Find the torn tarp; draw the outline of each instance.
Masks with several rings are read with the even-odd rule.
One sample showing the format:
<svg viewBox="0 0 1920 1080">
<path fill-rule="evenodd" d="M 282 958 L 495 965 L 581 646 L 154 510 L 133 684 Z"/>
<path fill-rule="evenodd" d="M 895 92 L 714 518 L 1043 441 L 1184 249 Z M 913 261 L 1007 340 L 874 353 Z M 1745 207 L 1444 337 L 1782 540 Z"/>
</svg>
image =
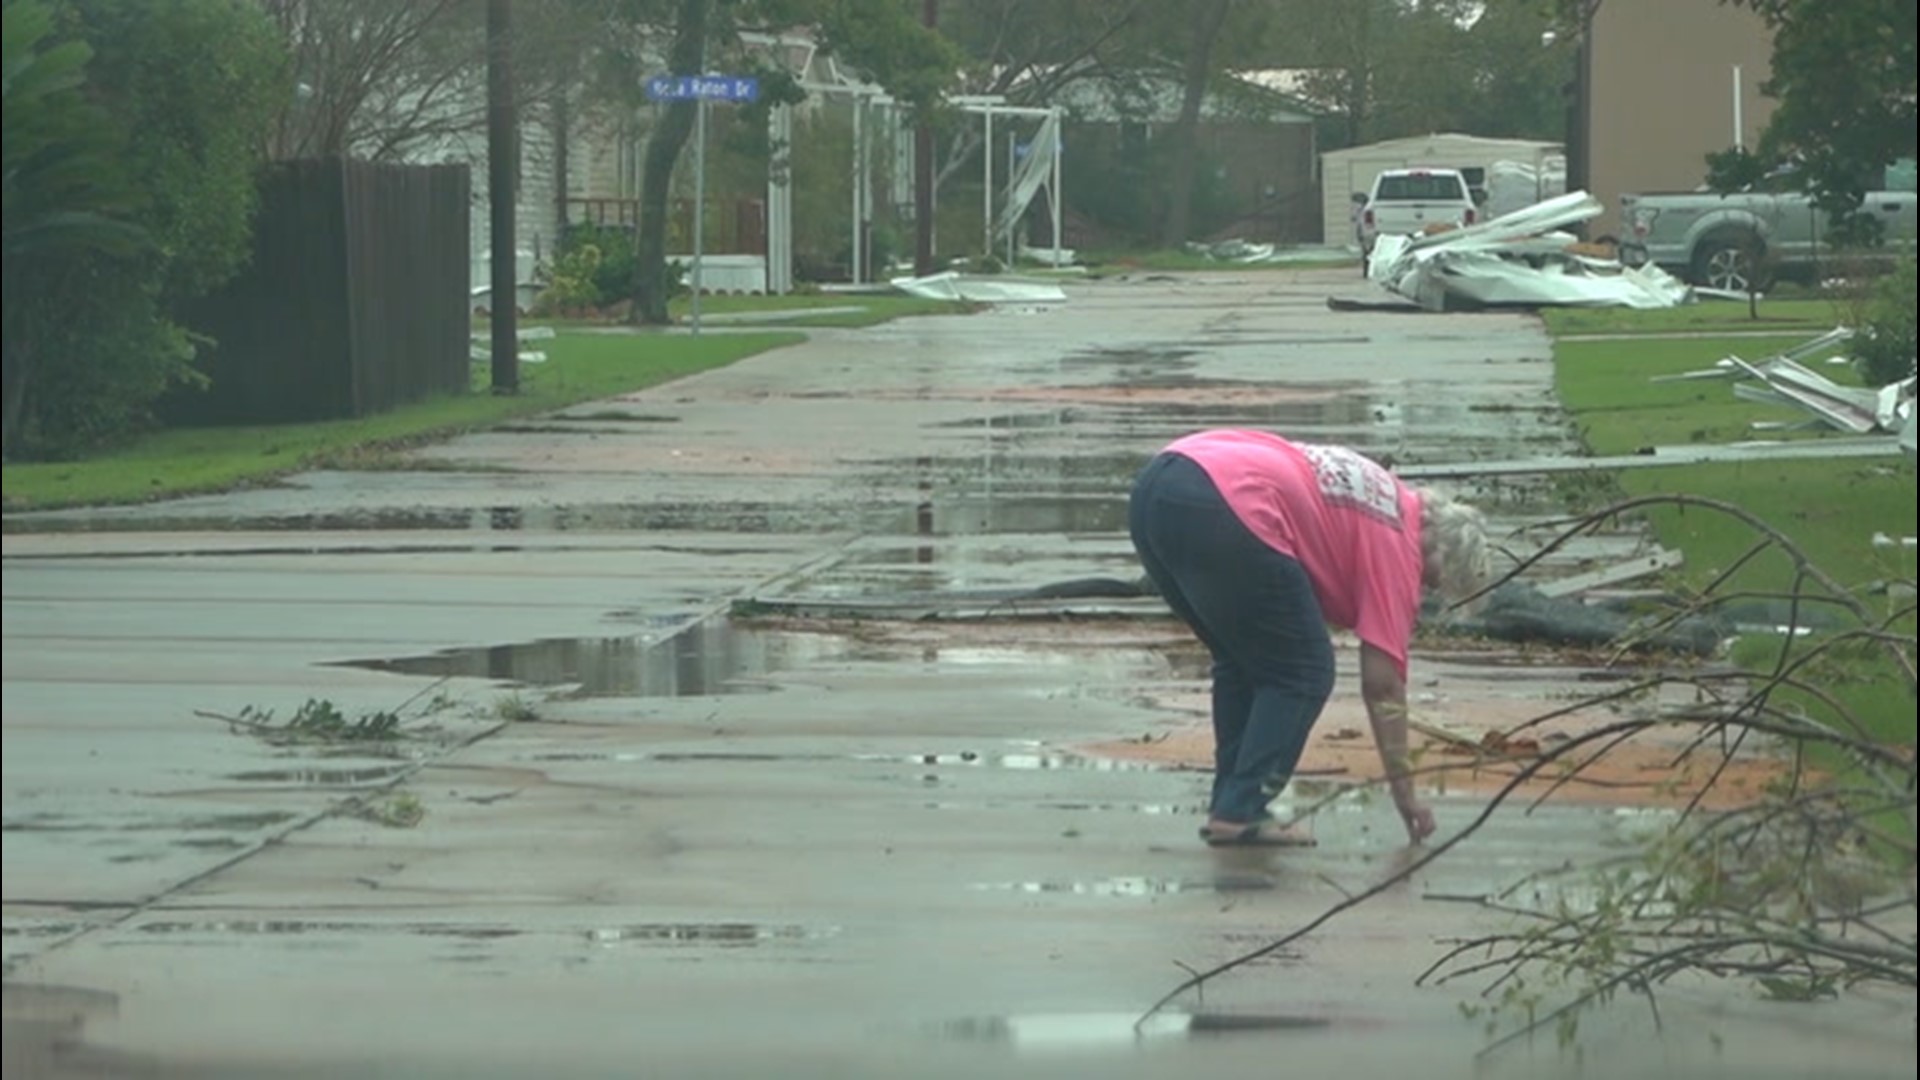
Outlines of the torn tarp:
<svg viewBox="0 0 1920 1080">
<path fill-rule="evenodd" d="M 890 280 L 893 287 L 914 296 L 929 299 L 997 304 L 1054 303 L 1067 299 L 1060 286 L 1049 282 L 1036 282 L 1013 279 L 970 277 L 953 272 L 945 272 L 924 277 L 901 277 Z"/>
<path fill-rule="evenodd" d="M 1600 214 L 1602 205 L 1587 192 L 1572 192 L 1475 225 L 1413 235 L 1382 235 L 1376 239 L 1368 257 L 1367 275 L 1371 280 L 1431 311 L 1496 306 L 1621 306 L 1639 308 L 1673 307 L 1692 301 L 1691 289 L 1654 265 L 1635 268 L 1582 251 L 1578 238 L 1562 229 Z"/>
<path fill-rule="evenodd" d="M 1609 605 L 1588 605 L 1576 599 L 1550 596 L 1533 585 L 1510 581 L 1491 592 L 1480 608 L 1469 615 L 1433 619 L 1428 628 L 1440 633 L 1524 644 L 1542 644 L 1584 648 L 1624 648 L 1632 652 L 1660 652 L 1704 657 L 1715 655 L 1730 627 L 1718 620 L 1694 615 L 1668 624 L 1649 616 L 1637 616 Z"/>
</svg>

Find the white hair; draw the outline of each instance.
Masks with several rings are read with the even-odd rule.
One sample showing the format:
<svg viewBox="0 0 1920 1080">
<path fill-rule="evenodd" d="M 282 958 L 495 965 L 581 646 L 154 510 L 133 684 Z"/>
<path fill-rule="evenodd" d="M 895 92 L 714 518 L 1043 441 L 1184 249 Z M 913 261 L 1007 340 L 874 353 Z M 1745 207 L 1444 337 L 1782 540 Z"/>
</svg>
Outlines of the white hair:
<svg viewBox="0 0 1920 1080">
<path fill-rule="evenodd" d="M 1422 509 L 1421 537 L 1422 555 L 1427 571 L 1426 576 L 1442 596 L 1452 601 L 1459 601 L 1479 592 L 1491 575 L 1492 555 L 1483 515 L 1475 508 L 1438 492 L 1418 488 Z"/>
</svg>

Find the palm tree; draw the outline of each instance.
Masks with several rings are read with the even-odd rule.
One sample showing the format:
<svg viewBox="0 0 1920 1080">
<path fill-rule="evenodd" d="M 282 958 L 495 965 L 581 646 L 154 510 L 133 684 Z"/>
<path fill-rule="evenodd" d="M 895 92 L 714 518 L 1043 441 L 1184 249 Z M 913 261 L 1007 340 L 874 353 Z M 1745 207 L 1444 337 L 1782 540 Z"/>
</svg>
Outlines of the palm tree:
<svg viewBox="0 0 1920 1080">
<path fill-rule="evenodd" d="M 4 257 L 4 442 L 9 449 L 15 440 L 33 359 L 28 333 L 30 300 L 27 291 L 49 259 L 91 254 L 122 257 L 138 254 L 147 244 L 145 232 L 122 217 L 134 200 L 116 157 L 117 132 L 105 114 L 85 96 L 86 68 L 92 50 L 82 41 L 53 41 L 54 16 L 42 0 L 6 0 L 0 32 L 0 92 L 6 121 L 0 141 L 0 178 L 3 182 L 4 225 L 0 230 L 0 257 Z"/>
</svg>

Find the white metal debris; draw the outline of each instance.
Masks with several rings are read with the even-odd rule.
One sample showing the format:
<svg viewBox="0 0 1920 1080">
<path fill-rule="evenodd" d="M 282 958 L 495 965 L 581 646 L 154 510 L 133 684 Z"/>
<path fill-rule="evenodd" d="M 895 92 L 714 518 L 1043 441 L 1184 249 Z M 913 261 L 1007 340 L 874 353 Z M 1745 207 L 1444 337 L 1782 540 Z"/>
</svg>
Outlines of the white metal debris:
<svg viewBox="0 0 1920 1080">
<path fill-rule="evenodd" d="M 1484 460 L 1400 465 L 1395 474 L 1409 480 L 1457 479 L 1487 479 L 1506 476 L 1545 475 L 1643 469 L 1718 463 L 1813 459 L 1826 460 L 1879 458 L 1901 453 L 1894 439 L 1883 437 L 1832 437 L 1815 440 L 1755 441 L 1723 445 L 1701 444 L 1651 447 L 1637 453 L 1593 457 L 1557 456 L 1501 461 Z"/>
<path fill-rule="evenodd" d="M 1735 395 L 1745 401 L 1794 407 L 1812 415 L 1809 425 L 1830 427 L 1855 435 L 1902 435 L 1910 454 L 1916 381 L 1913 377 L 1877 389 L 1843 385 L 1805 366 L 1802 361 L 1830 351 L 1854 337 L 1852 328 L 1839 327 L 1756 363 L 1729 354 L 1711 368 L 1658 377 L 1654 381 L 1729 377 L 1742 380 L 1733 387 Z M 1782 425 L 1762 421 L 1753 426 L 1776 429 Z"/>
<path fill-rule="evenodd" d="M 924 277 L 901 277 L 890 280 L 893 287 L 914 296 L 930 299 L 1000 304 L 1016 304 L 1061 302 L 1067 299 L 1064 290 L 1058 284 L 1008 279 L 969 277 L 953 272 L 944 272 Z"/>
<path fill-rule="evenodd" d="M 1637 557 L 1592 571 L 1541 583 L 1536 587 L 1543 595 L 1555 598 L 1579 595 L 1595 589 L 1621 584 L 1678 567 L 1684 562 L 1683 553 L 1659 547 L 1650 554 Z"/>
<path fill-rule="evenodd" d="M 472 334 L 470 340 L 470 361 L 477 363 L 488 363 L 491 359 L 491 342 L 487 334 Z M 544 325 L 517 328 L 517 342 L 523 346 L 530 341 L 554 339 L 557 335 L 553 327 Z M 522 350 L 518 352 L 518 361 L 524 363 L 543 363 L 549 358 L 543 350 Z"/>
<path fill-rule="evenodd" d="M 1184 247 L 1190 253 L 1217 260 L 1239 263 L 1253 263 L 1274 261 L 1277 251 L 1276 244 L 1256 242 L 1235 238 L 1211 243 L 1189 242 Z"/>
<path fill-rule="evenodd" d="M 1416 235 L 1381 235 L 1369 255 L 1367 274 L 1372 281 L 1433 311 L 1488 306 L 1622 306 L 1638 308 L 1672 307 L 1692 301 L 1692 290 L 1656 266 L 1633 268 L 1582 250 L 1578 238 L 1562 229 L 1601 214 L 1601 203 L 1582 190 L 1553 198 L 1479 224 Z"/>
</svg>

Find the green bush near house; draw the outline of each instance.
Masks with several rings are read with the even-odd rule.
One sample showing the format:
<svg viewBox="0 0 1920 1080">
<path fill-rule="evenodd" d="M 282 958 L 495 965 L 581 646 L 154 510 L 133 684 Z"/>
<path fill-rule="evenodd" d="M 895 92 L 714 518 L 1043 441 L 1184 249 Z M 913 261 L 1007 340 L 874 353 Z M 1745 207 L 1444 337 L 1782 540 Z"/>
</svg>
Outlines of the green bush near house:
<svg viewBox="0 0 1920 1080">
<path fill-rule="evenodd" d="M 1915 258 L 1910 256 L 1902 260 L 1895 272 L 1875 282 L 1866 310 L 1866 321 L 1854 351 L 1860 362 L 1863 375 L 1871 385 L 1886 385 L 1912 376 L 1915 372 L 1916 340 L 1916 294 L 1920 287 Z"/>
</svg>

